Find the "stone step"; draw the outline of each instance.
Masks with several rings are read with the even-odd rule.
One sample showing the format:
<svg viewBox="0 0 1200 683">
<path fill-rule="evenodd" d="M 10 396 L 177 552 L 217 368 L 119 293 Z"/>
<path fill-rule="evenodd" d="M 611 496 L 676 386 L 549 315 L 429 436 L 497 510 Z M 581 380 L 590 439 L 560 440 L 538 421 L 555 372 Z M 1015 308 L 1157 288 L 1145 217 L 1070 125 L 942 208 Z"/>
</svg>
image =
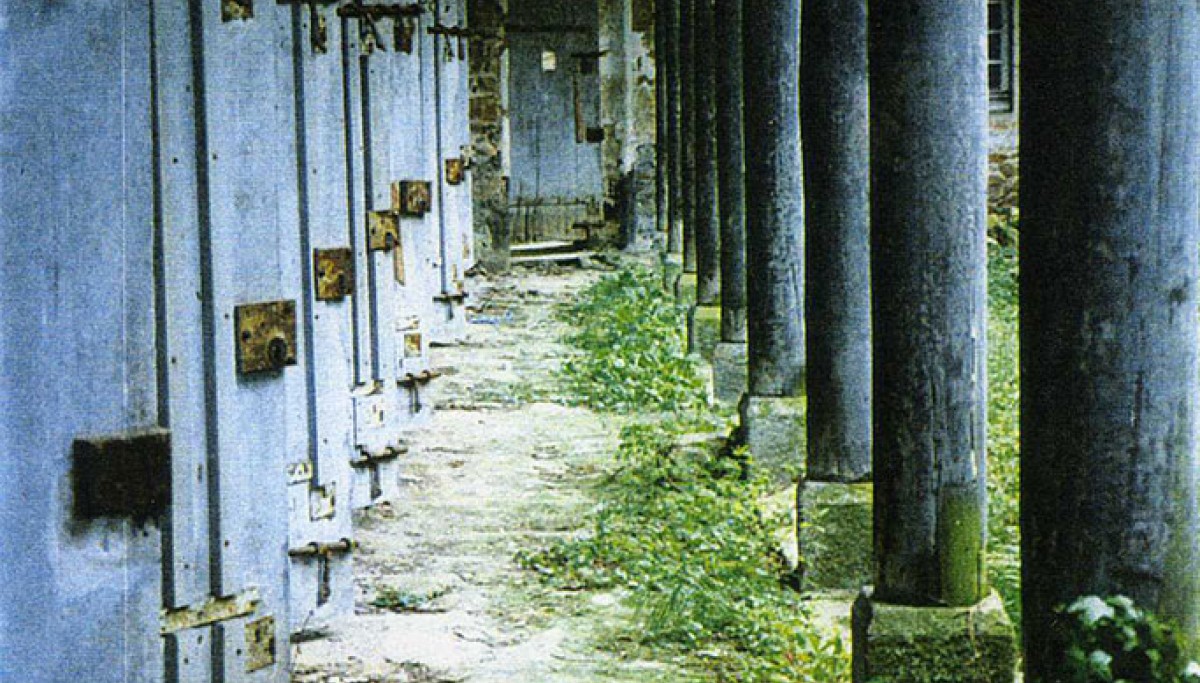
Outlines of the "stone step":
<svg viewBox="0 0 1200 683">
<path fill-rule="evenodd" d="M 585 252 L 578 252 L 543 254 L 523 256 L 514 256 L 511 260 L 512 265 L 557 264 L 561 265 L 574 264 L 582 266 L 589 260 L 595 256 L 596 252 L 587 251 Z"/>
<path fill-rule="evenodd" d="M 546 241 L 517 244 L 512 245 L 510 251 L 513 257 L 537 256 L 538 255 L 567 253 L 575 251 L 580 246 L 575 242 L 554 240 L 556 241 Z"/>
</svg>

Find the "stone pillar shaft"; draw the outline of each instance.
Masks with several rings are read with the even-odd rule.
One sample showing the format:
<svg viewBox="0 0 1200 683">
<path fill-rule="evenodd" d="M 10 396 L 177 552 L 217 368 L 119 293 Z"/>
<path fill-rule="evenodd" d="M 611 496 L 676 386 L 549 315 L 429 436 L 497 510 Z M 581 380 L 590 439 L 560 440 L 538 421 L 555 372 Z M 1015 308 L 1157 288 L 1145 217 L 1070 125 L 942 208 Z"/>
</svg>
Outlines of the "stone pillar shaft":
<svg viewBox="0 0 1200 683">
<path fill-rule="evenodd" d="M 1197 247 L 1200 235 L 1200 11 L 1193 2 L 1129 3 L 1116 0 L 1066 0 L 1050 4 L 1028 2 L 1022 13 L 1021 156 L 1022 192 L 1021 291 L 1023 592 L 1027 680 L 1037 683 L 1060 680 L 1065 662 L 1051 622 L 1053 608 L 1084 594 L 1125 595 L 1174 623 L 1195 645 L 1200 625 L 1200 534 L 1197 527 Z"/>
<path fill-rule="evenodd" d="M 668 98 L 667 76 L 668 66 L 665 59 L 668 25 L 668 4 L 663 0 L 658 0 L 655 6 L 653 41 L 653 54 L 655 58 L 655 201 L 656 205 L 655 230 L 658 235 L 665 237 L 669 234 L 668 180 L 669 172 L 669 150 L 667 138 Z"/>
<path fill-rule="evenodd" d="M 683 225 L 683 256 L 685 272 L 696 272 L 695 226 L 697 173 L 695 149 L 696 131 L 696 116 L 695 27 L 696 23 L 695 8 L 696 0 L 679 0 L 680 8 L 681 132 Z"/>
<path fill-rule="evenodd" d="M 873 340 L 873 425 L 876 600 L 912 606 L 961 606 L 975 604 L 984 596 L 983 555 L 986 525 L 986 194 L 988 103 L 985 48 L 986 3 L 957 0 L 871 0 L 869 7 L 871 154 L 871 256 Z"/>
<path fill-rule="evenodd" d="M 694 226 L 697 281 L 696 303 L 703 306 L 717 305 L 720 295 L 720 269 L 718 177 L 716 151 L 716 53 L 714 15 L 714 0 L 695 0 L 694 62 L 695 142 L 696 185 Z"/>
<path fill-rule="evenodd" d="M 717 63 L 715 85 L 717 100 L 717 125 L 716 129 L 719 189 L 720 240 L 721 342 L 746 342 L 745 192 L 744 126 L 742 12 L 743 0 L 716 0 L 716 53 Z"/>
<path fill-rule="evenodd" d="M 751 105 L 745 109 L 746 223 L 749 392 L 752 396 L 798 396 L 804 389 L 803 267 L 803 205 L 798 93 L 800 0 L 744 0 L 744 98 Z"/>
<path fill-rule="evenodd" d="M 683 171 L 681 129 L 681 111 L 680 0 L 659 0 L 665 11 L 665 44 L 658 53 L 663 56 L 666 66 L 665 74 L 667 105 L 668 193 L 667 199 L 669 224 L 667 238 L 667 253 L 682 258 L 683 244 L 682 226 L 683 222 Z"/>
<path fill-rule="evenodd" d="M 802 15 L 801 125 L 804 132 L 806 250 L 805 308 L 807 317 L 808 446 L 806 476 L 810 481 L 851 482 L 869 479 L 871 470 L 871 439 L 869 139 L 866 0 L 805 0 Z"/>
</svg>

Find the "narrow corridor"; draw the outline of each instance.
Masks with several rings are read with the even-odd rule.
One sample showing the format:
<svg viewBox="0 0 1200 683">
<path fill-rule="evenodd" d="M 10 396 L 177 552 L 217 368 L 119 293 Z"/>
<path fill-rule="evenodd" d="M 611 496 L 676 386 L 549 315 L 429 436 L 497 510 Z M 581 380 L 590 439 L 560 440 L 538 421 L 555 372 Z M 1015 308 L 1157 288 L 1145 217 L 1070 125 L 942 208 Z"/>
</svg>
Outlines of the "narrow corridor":
<svg viewBox="0 0 1200 683">
<path fill-rule="evenodd" d="M 413 434 L 404 469 L 405 488 L 401 500 L 363 511 L 357 525 L 361 546 L 356 558 L 357 614 L 337 623 L 327 635 L 294 645 L 295 683 L 395 683 L 413 681 L 678 681 L 683 677 L 661 664 L 621 660 L 594 647 L 623 620 L 614 595 L 552 590 L 514 562 L 516 552 L 574 532 L 586 524 L 587 484 L 616 449 L 619 420 L 582 408 L 561 405 L 555 388 L 557 367 L 567 350 L 556 341 L 565 328 L 553 318 L 553 306 L 596 278 L 595 271 L 570 270 L 554 275 L 527 273 L 478 283 L 471 297 L 478 309 L 466 344 L 434 349 L 433 364 L 447 373 L 436 382 L 433 396 L 438 408 L 430 426 Z"/>
</svg>

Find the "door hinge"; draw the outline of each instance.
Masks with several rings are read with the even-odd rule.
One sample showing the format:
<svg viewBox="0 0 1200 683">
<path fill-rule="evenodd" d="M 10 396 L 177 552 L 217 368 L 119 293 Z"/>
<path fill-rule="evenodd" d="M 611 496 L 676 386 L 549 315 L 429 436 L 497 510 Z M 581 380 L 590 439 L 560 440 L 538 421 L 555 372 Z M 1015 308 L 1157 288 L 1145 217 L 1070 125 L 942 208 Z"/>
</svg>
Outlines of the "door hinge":
<svg viewBox="0 0 1200 683">
<path fill-rule="evenodd" d="M 256 613 L 260 603 L 260 596 L 257 588 L 250 588 L 242 593 L 220 597 L 211 597 L 199 606 L 183 607 L 163 610 L 161 614 L 160 635 L 167 635 L 252 615 Z"/>
</svg>

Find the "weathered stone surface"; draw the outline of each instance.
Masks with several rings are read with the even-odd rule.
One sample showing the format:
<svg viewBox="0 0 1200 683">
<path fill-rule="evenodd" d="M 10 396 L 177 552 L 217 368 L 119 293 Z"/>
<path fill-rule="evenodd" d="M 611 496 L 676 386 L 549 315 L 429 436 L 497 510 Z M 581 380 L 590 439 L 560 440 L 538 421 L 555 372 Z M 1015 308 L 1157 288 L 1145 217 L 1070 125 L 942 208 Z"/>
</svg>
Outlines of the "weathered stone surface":
<svg viewBox="0 0 1200 683">
<path fill-rule="evenodd" d="M 833 483 L 802 480 L 797 490 L 797 508 L 799 512 L 799 530 L 798 535 L 804 590 L 846 589 L 859 590 L 872 582 L 873 565 L 872 508 L 872 486 L 871 482 L 857 483 Z"/>
<path fill-rule="evenodd" d="M 713 305 L 697 305 L 688 310 L 688 344 L 689 352 L 697 354 L 706 360 L 712 361 L 714 349 L 720 340 L 721 307 Z"/>
<path fill-rule="evenodd" d="M 854 636 L 853 683 L 1011 683 L 1015 677 L 1015 642 L 1012 626 L 997 595 L 992 593 L 979 603 L 968 607 L 913 607 L 876 602 L 865 592 L 855 603 L 852 616 Z"/>
<path fill-rule="evenodd" d="M 747 362 L 747 351 L 745 342 L 720 342 L 714 347 L 712 359 L 714 399 L 721 405 L 734 406 L 746 392 L 748 375 Z"/>
<path fill-rule="evenodd" d="M 806 444 L 805 413 L 806 397 L 766 397 L 746 395 L 739 406 L 740 418 L 740 442 L 747 446 L 754 461 L 775 480 L 781 482 L 792 481 L 801 474 Z"/>
</svg>

